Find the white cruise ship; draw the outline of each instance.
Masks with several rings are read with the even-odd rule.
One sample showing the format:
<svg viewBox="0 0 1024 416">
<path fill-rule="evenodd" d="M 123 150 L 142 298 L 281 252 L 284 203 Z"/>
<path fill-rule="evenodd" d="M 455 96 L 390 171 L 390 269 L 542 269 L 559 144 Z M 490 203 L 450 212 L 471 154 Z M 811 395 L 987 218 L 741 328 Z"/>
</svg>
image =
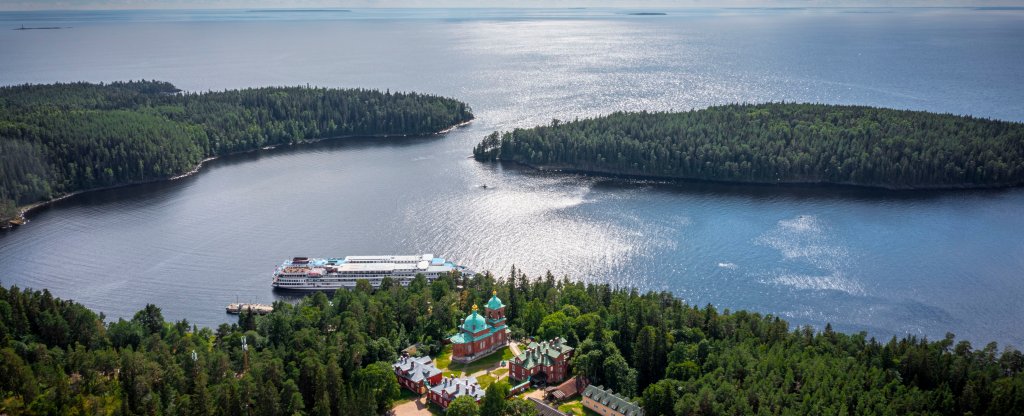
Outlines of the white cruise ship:
<svg viewBox="0 0 1024 416">
<path fill-rule="evenodd" d="M 473 274 L 467 268 L 441 258 L 435 257 L 431 254 L 415 255 L 349 256 L 343 258 L 320 258 L 296 257 L 283 263 L 275 269 L 272 286 L 277 289 L 306 291 L 346 289 L 354 288 L 357 280 L 366 279 L 374 288 L 379 287 L 383 278 L 390 277 L 403 286 L 407 286 L 417 274 L 422 274 L 431 282 L 438 278 L 441 274 L 456 271 L 466 274 Z"/>
</svg>

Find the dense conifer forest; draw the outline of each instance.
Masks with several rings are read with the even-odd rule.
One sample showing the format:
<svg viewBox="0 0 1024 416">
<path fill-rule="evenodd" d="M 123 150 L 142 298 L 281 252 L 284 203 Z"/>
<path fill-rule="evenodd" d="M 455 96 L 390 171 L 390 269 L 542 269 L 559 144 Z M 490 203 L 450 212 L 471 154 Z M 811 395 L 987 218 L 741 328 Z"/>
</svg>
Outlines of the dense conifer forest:
<svg viewBox="0 0 1024 416">
<path fill-rule="evenodd" d="M 11 218 L 17 206 L 47 199 L 74 191 L 177 176 L 191 171 L 205 158 L 264 147 L 350 135 L 414 135 L 435 133 L 473 118 L 468 105 L 452 99 L 413 93 L 395 93 L 372 90 L 299 87 L 277 87 L 197 93 L 182 92 L 167 82 L 142 81 L 101 84 L 80 83 L 0 87 L 0 218 Z"/>
<path fill-rule="evenodd" d="M 420 275 L 407 288 L 386 279 L 376 292 L 363 280 L 355 290 L 309 296 L 294 304 L 276 302 L 274 312 L 265 316 L 241 315 L 236 324 L 201 329 L 185 321 L 167 322 L 157 306 L 147 305 L 131 319 L 108 322 L 84 306 L 41 292 L 0 286 L 0 414 L 233 415 L 373 415 L 388 411 L 400 391 L 389 365 L 407 345 L 417 342 L 434 354 L 474 303 L 484 304 L 493 289 L 505 302 L 513 336 L 565 337 L 576 350 L 571 370 L 640 402 L 648 415 L 790 414 L 937 415 L 1007 415 L 1024 413 L 1024 353 L 992 343 L 979 347 L 949 335 L 936 341 L 912 337 L 879 341 L 862 333 L 852 334 L 790 326 L 779 317 L 689 305 L 668 293 L 646 293 L 546 276 L 533 280 L 513 268 L 507 277 L 449 275 L 430 284 Z M 523 400 L 495 401 L 502 388 L 489 388 L 482 405 L 490 414 L 511 416 L 533 414 Z M 466 405 L 461 414 L 477 414 L 477 407 Z"/>
<path fill-rule="evenodd" d="M 677 113 L 616 113 L 603 117 L 565 122 L 555 120 L 549 125 L 488 135 L 474 150 L 475 159 L 513 161 L 539 168 L 666 178 L 765 183 L 828 183 L 882 187 L 895 189 L 1016 186 L 1024 184 L 1024 124 L 944 114 L 856 106 L 774 103 L 753 105 L 728 105 Z"/>
</svg>

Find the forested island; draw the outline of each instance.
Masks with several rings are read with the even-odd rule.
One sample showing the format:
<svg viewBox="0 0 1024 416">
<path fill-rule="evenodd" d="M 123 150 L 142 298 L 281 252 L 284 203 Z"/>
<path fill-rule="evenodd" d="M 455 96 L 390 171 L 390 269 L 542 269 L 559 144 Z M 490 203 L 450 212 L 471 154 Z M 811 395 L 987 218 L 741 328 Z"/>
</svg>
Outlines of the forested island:
<svg viewBox="0 0 1024 416">
<path fill-rule="evenodd" d="M 1024 124 L 945 114 L 868 107 L 815 104 L 772 103 L 727 105 L 685 112 L 624 113 L 568 122 L 553 120 L 550 125 L 490 134 L 474 150 L 475 159 L 513 161 L 541 169 L 660 178 L 757 183 L 801 183 L 854 185 L 898 189 L 926 189 L 1018 186 L 1024 183 Z"/>
<path fill-rule="evenodd" d="M 506 277 L 446 275 L 431 283 L 420 275 L 405 287 L 386 278 L 377 291 L 361 280 L 355 290 L 308 296 L 295 304 L 276 302 L 272 313 L 261 317 L 243 313 L 236 324 L 201 329 L 185 320 L 168 323 L 156 305 L 147 305 L 131 319 L 111 322 L 73 301 L 57 299 L 49 293 L 0 286 L 0 414 L 239 415 L 376 415 L 388 411 L 401 394 L 391 364 L 405 347 L 419 342 L 421 353 L 436 354 L 472 304 L 484 304 L 494 290 L 504 301 L 513 339 L 533 334 L 543 340 L 562 336 L 575 350 L 570 371 L 634 399 L 648 415 L 745 414 L 1007 415 L 1024 413 L 1024 354 L 1012 348 L 999 349 L 994 342 L 979 348 L 950 334 L 934 341 L 913 337 L 880 341 L 866 335 L 791 326 L 776 316 L 689 305 L 670 293 L 646 293 L 546 276 L 532 279 L 513 268 Z M 514 416 L 535 414 L 529 404 L 520 398 L 504 399 L 500 381 L 489 385 L 479 409 L 458 413 Z"/>
<path fill-rule="evenodd" d="M 138 81 L 103 84 L 78 83 L 0 87 L 0 220 L 18 215 L 18 206 L 46 200 L 72 192 L 178 176 L 192 171 L 205 159 L 235 152 L 342 136 L 417 135 L 436 133 L 473 119 L 469 105 L 452 99 L 430 95 L 359 89 L 335 89 L 304 87 L 281 87 L 205 92 L 182 92 L 168 82 Z"/>
</svg>

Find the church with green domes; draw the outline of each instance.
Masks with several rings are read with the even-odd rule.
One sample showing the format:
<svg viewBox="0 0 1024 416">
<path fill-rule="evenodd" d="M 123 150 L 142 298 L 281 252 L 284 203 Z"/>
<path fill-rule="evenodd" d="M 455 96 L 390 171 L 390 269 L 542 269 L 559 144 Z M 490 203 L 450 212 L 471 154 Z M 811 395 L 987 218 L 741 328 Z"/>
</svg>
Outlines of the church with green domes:
<svg viewBox="0 0 1024 416">
<path fill-rule="evenodd" d="M 448 338 L 452 345 L 452 361 L 462 363 L 472 362 L 508 345 L 509 337 L 509 330 L 506 324 L 505 311 L 505 306 L 497 296 L 495 291 L 485 306 L 485 310 L 482 316 L 478 311 L 478 305 L 473 305 L 471 314 L 465 318 L 459 329 L 459 333 Z"/>
</svg>

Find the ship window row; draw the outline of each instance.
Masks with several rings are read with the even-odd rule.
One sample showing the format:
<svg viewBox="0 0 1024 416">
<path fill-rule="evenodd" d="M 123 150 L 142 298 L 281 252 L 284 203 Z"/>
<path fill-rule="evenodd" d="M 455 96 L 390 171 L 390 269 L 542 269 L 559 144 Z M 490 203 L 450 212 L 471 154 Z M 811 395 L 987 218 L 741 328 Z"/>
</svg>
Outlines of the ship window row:
<svg viewBox="0 0 1024 416">
<path fill-rule="evenodd" d="M 349 279 L 347 280 L 339 280 L 326 282 L 322 280 L 311 281 L 307 280 L 298 281 L 280 280 L 277 282 L 278 286 L 307 286 L 313 283 L 340 283 L 346 286 L 352 286 L 357 281 Z M 380 280 L 373 280 L 369 282 L 374 286 L 379 286 L 383 282 Z M 408 280 L 403 280 L 398 283 L 404 286 L 408 286 L 411 282 Z"/>
<path fill-rule="evenodd" d="M 279 279 L 279 283 L 293 283 L 297 284 L 308 283 L 325 283 L 346 282 L 351 283 L 355 282 L 359 280 L 365 280 L 367 279 L 344 278 L 339 279 Z M 412 279 L 401 279 L 399 280 L 403 285 L 407 285 Z M 381 279 L 374 279 L 373 282 L 380 282 Z M 386 276 L 380 276 L 380 278 L 388 277 Z"/>
<path fill-rule="evenodd" d="M 364 277 L 356 278 L 342 278 L 298 278 L 286 276 L 280 276 L 278 280 L 279 284 L 295 284 L 318 283 L 353 283 L 359 280 L 364 280 Z M 377 278 L 372 280 L 375 284 L 380 282 L 383 278 L 396 276 L 380 275 L 378 276 L 366 276 L 369 277 Z M 408 278 L 397 279 L 402 285 L 408 285 L 412 279 Z M 429 274 L 425 276 L 428 280 L 435 280 L 439 276 L 436 274 Z"/>
<path fill-rule="evenodd" d="M 351 275 L 368 276 L 378 276 L 382 277 L 393 276 L 414 276 L 416 273 L 409 271 L 399 271 L 390 273 L 378 271 L 360 271 L 356 272 L 327 273 L 324 277 L 338 277 Z M 278 277 L 285 278 L 304 278 L 309 276 L 305 273 L 281 273 Z M 432 272 L 430 273 L 424 273 L 425 276 L 430 277 L 436 277 L 440 274 L 436 272 Z"/>
</svg>

